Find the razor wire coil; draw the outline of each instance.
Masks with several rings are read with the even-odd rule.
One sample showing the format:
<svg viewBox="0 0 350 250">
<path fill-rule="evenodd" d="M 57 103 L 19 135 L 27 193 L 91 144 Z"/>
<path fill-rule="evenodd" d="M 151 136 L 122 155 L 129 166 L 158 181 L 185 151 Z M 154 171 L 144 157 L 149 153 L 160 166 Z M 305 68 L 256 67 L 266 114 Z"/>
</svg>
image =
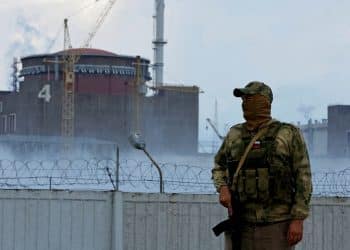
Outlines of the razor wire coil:
<svg viewBox="0 0 350 250">
<path fill-rule="evenodd" d="M 0 160 L 0 188 L 5 189 L 53 189 L 76 190 L 112 190 L 117 187 L 120 191 L 133 192 L 158 192 L 159 182 L 159 176 L 157 171 L 150 162 L 142 161 L 131 159 L 124 159 L 119 162 L 119 175 L 117 179 L 116 172 L 117 162 L 112 159 L 60 159 L 58 160 L 32 160 L 28 161 L 10 160 Z M 165 192 L 172 193 L 216 193 L 215 189 L 211 179 L 211 166 L 199 166 L 188 164 L 167 162 L 159 164 L 163 172 Z M 314 196 L 350 196 L 350 167 L 343 170 L 331 172 L 317 172 L 312 174 Z"/>
</svg>

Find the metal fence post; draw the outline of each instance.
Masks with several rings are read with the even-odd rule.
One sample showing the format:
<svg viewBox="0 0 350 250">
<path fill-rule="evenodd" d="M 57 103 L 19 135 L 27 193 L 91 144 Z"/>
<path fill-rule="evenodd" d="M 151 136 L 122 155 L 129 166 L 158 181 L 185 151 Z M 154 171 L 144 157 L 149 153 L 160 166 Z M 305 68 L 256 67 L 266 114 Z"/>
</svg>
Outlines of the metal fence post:
<svg viewBox="0 0 350 250">
<path fill-rule="evenodd" d="M 115 172 L 116 176 L 116 191 L 119 191 L 119 172 L 120 166 L 119 151 L 119 146 L 116 146 L 116 174 Z"/>
</svg>

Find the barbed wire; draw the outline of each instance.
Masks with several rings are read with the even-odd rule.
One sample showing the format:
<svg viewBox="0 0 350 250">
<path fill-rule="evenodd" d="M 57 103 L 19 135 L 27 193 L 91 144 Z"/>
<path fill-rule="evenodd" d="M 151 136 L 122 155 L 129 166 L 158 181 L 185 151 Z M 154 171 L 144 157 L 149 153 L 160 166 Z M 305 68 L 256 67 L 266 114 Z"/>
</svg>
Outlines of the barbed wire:
<svg viewBox="0 0 350 250">
<path fill-rule="evenodd" d="M 314 191 L 313 190 L 314 195 L 319 196 L 350 196 L 350 167 L 339 171 L 313 173 L 312 177 L 313 181 Z"/>
<path fill-rule="evenodd" d="M 0 188 L 5 189 L 54 189 L 77 190 L 112 190 L 117 189 L 121 191 L 134 192 L 159 192 L 159 176 L 157 170 L 150 162 L 128 159 L 121 160 L 120 162 L 110 159 L 77 159 L 73 160 L 63 159 L 57 160 L 28 161 L 8 160 L 0 160 Z M 160 166 L 163 172 L 163 177 L 165 192 L 172 193 L 215 193 L 216 191 L 211 179 L 211 166 L 205 166 L 205 167 L 187 164 L 169 163 L 161 163 Z M 341 171 L 313 173 L 313 196 L 350 196 L 350 167 Z"/>
</svg>

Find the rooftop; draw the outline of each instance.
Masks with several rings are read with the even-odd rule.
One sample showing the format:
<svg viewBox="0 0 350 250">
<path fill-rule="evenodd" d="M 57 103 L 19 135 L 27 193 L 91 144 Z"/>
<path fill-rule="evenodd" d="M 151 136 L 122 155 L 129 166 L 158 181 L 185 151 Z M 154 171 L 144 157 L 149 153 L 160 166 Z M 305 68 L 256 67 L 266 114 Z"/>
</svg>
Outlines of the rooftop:
<svg viewBox="0 0 350 250">
<path fill-rule="evenodd" d="M 63 55 L 68 52 L 72 52 L 72 53 L 84 56 L 108 57 L 120 57 L 130 59 L 135 59 L 136 56 L 126 55 L 117 54 L 115 53 L 100 49 L 92 48 L 71 48 L 73 49 L 64 50 L 53 53 L 31 55 L 22 57 L 22 60 L 25 59 L 39 58 L 46 57 L 51 57 Z M 151 62 L 149 60 L 141 57 L 141 60 L 146 61 L 147 63 Z"/>
<path fill-rule="evenodd" d="M 100 49 L 88 48 L 75 48 L 71 49 L 60 51 L 56 53 L 53 54 L 56 55 L 62 55 L 68 52 L 71 53 L 82 55 L 93 56 L 118 56 L 117 54 L 104 50 Z"/>
</svg>

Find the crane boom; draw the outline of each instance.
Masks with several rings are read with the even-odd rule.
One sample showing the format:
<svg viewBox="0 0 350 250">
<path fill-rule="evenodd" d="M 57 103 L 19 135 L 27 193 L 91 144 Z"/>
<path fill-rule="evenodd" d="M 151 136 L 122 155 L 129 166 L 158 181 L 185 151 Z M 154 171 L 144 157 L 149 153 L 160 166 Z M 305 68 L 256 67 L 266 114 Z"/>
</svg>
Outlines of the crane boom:
<svg viewBox="0 0 350 250">
<path fill-rule="evenodd" d="M 66 50 L 72 48 L 70 42 L 70 38 L 67 18 L 64 22 L 65 34 L 64 47 L 65 51 L 65 55 L 63 59 L 64 63 L 64 85 L 62 105 L 62 119 L 61 132 L 62 136 L 70 138 L 74 136 L 74 124 L 75 110 L 74 106 L 75 92 L 75 71 L 74 73 L 75 64 L 80 60 L 81 55 L 78 51 Z M 109 0 L 109 1 L 98 18 L 94 27 L 86 39 L 84 45 L 80 48 L 89 47 L 90 43 L 103 23 L 113 6 L 117 0 Z"/>
<path fill-rule="evenodd" d="M 206 120 L 212 128 L 217 136 L 222 140 L 224 139 L 224 136 L 221 135 L 216 127 L 215 127 L 210 118 L 207 118 Z"/>
<path fill-rule="evenodd" d="M 94 27 L 90 33 L 89 33 L 87 38 L 84 43 L 83 47 L 89 47 L 91 41 L 96 34 L 99 29 L 105 20 L 111 10 L 113 6 L 117 0 L 109 0 L 109 1 L 103 10 L 101 14 L 98 18 Z"/>
</svg>

